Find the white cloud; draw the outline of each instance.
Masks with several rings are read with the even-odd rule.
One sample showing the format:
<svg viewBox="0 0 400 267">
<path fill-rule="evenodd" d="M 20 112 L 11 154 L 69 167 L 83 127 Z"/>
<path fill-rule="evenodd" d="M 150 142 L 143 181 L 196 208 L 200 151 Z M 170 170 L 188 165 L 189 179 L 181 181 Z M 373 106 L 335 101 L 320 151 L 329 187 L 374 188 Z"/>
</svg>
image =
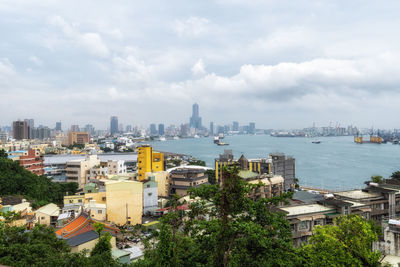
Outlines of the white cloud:
<svg viewBox="0 0 400 267">
<path fill-rule="evenodd" d="M 104 43 L 102 39 L 99 34 L 95 33 L 86 33 L 81 35 L 83 45 L 87 48 L 87 50 L 93 54 L 94 55 L 102 57 L 106 57 L 109 55 L 109 51 L 107 47 Z"/>
<path fill-rule="evenodd" d="M 31 56 L 30 55 L 29 60 L 38 66 L 42 66 L 43 65 L 43 61 L 37 57 L 35 56 Z"/>
<path fill-rule="evenodd" d="M 208 28 L 210 24 L 209 20 L 205 18 L 199 17 L 190 17 L 186 19 L 183 19 L 185 20 L 179 19 L 175 20 L 173 27 L 174 31 L 181 37 L 189 37 L 196 38 L 201 36 L 207 33 L 209 29 Z"/>
<path fill-rule="evenodd" d="M 205 66 L 205 65 L 202 59 L 200 58 L 193 66 L 191 69 L 192 73 L 195 77 L 198 77 L 204 75 L 206 73 Z"/>
</svg>

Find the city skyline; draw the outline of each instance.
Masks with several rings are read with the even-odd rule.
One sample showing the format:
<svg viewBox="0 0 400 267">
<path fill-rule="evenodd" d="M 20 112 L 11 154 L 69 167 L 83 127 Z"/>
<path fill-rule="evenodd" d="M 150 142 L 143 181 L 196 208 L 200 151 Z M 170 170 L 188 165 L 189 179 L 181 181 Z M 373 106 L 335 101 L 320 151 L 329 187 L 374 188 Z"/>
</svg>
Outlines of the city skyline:
<svg viewBox="0 0 400 267">
<path fill-rule="evenodd" d="M 79 11 L 68 1 L 5 1 L 0 4 L 0 18 L 2 39 L 0 54 L 0 93 L 5 100 L 0 107 L 0 125 L 8 125 L 17 118 L 37 118 L 41 124 L 50 125 L 61 119 L 64 125 L 92 123 L 97 128 L 107 128 L 105 118 L 116 115 L 120 120 L 146 126 L 150 121 L 176 124 L 186 121 L 192 103 L 197 102 L 201 105 L 203 122 L 253 121 L 261 128 L 299 128 L 314 122 L 320 124 L 340 121 L 344 125 L 356 124 L 364 127 L 397 128 L 398 120 L 393 116 L 386 116 L 398 112 L 400 60 L 399 37 L 392 29 L 399 20 L 397 13 L 399 2 L 389 1 L 384 4 L 373 1 L 353 1 L 349 3 L 310 1 L 260 1 L 224 0 L 193 2 L 157 1 L 150 3 L 117 1 L 110 7 L 108 3 L 87 0 Z"/>
</svg>

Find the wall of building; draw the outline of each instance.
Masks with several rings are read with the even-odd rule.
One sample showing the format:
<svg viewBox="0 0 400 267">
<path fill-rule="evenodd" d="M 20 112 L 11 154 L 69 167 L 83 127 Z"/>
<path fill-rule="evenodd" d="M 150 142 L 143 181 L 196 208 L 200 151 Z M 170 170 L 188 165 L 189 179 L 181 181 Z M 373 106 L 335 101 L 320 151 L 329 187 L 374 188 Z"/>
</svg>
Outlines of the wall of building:
<svg viewBox="0 0 400 267">
<path fill-rule="evenodd" d="M 136 181 L 115 181 L 111 182 L 106 182 L 106 194 L 107 216 L 107 220 L 112 222 L 118 225 L 123 225 L 127 223 L 132 225 L 141 224 L 142 220 L 143 208 L 143 183 Z"/>
<path fill-rule="evenodd" d="M 158 196 L 163 197 L 168 197 L 169 195 L 169 173 L 166 171 L 161 171 L 159 172 L 147 172 L 146 174 L 146 178 L 147 180 L 149 176 L 154 176 L 157 183 L 158 191 Z"/>
</svg>

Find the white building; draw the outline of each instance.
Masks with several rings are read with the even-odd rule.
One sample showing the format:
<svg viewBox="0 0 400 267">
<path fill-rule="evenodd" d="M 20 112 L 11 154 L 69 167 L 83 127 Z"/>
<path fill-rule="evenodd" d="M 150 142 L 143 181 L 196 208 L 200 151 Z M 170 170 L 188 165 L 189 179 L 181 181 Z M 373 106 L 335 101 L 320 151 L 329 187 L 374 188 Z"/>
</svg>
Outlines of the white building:
<svg viewBox="0 0 400 267">
<path fill-rule="evenodd" d="M 86 178 L 89 173 L 90 173 L 90 169 L 94 167 L 95 166 L 100 165 L 100 161 L 97 156 L 98 155 L 87 155 L 84 159 L 80 159 L 68 161 L 66 165 L 66 176 L 67 182 L 76 182 L 79 184 L 79 188 L 82 188 L 86 183 Z"/>
<path fill-rule="evenodd" d="M 123 175 L 127 173 L 127 169 L 124 160 L 107 160 L 109 161 L 104 161 L 100 162 L 100 164 L 93 167 L 92 167 L 87 175 L 87 180 L 95 178 L 105 178 L 110 175 Z"/>
</svg>

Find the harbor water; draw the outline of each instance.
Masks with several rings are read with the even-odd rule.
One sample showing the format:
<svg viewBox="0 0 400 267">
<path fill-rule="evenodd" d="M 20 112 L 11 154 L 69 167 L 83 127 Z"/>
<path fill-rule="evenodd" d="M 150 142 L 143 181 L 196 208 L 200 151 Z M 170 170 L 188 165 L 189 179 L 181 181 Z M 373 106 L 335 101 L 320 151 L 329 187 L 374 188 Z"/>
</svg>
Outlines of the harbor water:
<svg viewBox="0 0 400 267">
<path fill-rule="evenodd" d="M 392 172 L 400 170 L 400 145 L 384 144 L 355 144 L 352 136 L 332 137 L 320 137 L 321 144 L 313 144 L 311 138 L 293 137 L 272 137 L 268 135 L 237 135 L 235 136 L 226 136 L 224 140 L 229 146 L 218 146 L 214 144 L 212 137 L 193 138 L 152 142 L 150 144 L 157 150 L 191 155 L 206 162 L 207 166 L 214 167 L 214 160 L 226 149 L 231 149 L 236 159 L 243 153 L 249 159 L 253 158 L 268 157 L 269 153 L 276 152 L 282 152 L 296 159 L 296 175 L 301 185 L 334 190 L 343 190 L 364 187 L 364 182 L 370 179 L 372 175 L 390 176 Z"/>
</svg>

